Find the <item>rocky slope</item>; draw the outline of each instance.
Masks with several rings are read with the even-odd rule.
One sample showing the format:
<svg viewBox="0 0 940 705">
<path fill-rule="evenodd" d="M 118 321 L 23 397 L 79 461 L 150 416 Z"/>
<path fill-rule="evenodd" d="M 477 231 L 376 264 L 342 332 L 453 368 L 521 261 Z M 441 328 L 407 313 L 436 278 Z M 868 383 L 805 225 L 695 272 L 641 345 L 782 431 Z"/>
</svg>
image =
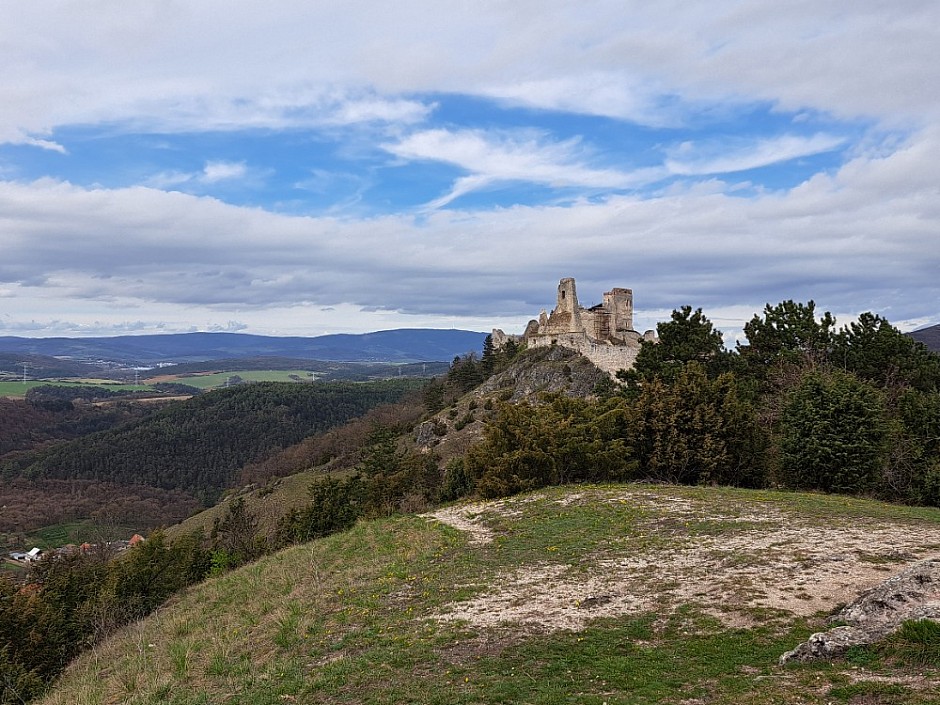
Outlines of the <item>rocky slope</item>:
<svg viewBox="0 0 940 705">
<path fill-rule="evenodd" d="M 577 352 L 558 347 L 551 347 L 525 351 L 505 370 L 491 377 L 476 389 L 448 408 L 419 425 L 415 432 L 415 445 L 424 450 L 434 449 L 443 460 L 461 454 L 482 436 L 485 421 L 494 413 L 499 401 L 538 403 L 541 394 L 559 393 L 584 398 L 594 395 L 600 386 L 611 384 L 610 377 Z"/>
</svg>

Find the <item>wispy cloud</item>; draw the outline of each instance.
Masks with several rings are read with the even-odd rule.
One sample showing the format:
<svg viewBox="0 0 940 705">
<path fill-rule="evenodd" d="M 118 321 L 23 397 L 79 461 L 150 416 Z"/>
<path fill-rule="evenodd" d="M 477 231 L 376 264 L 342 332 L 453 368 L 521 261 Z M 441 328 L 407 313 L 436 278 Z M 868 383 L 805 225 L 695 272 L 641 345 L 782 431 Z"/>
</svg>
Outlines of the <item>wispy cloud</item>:
<svg viewBox="0 0 940 705">
<path fill-rule="evenodd" d="M 693 108 L 673 99 L 666 104 L 663 87 L 643 83 L 641 79 L 618 72 L 587 71 L 579 73 L 486 86 L 481 90 L 484 94 L 514 104 L 571 113 L 611 117 L 655 127 L 677 127 L 687 120 Z"/>
<path fill-rule="evenodd" d="M 221 182 L 240 181 L 250 177 L 256 178 L 262 175 L 258 172 L 251 171 L 245 162 L 207 161 L 202 170 L 195 172 L 167 171 L 156 174 L 145 180 L 144 185 L 156 188 L 174 188 L 188 185 L 193 186 L 206 186 L 215 185 Z"/>
<path fill-rule="evenodd" d="M 671 174 L 687 176 L 733 173 L 767 166 L 795 159 L 833 151 L 845 145 L 846 138 L 822 133 L 809 136 L 785 135 L 768 139 L 744 140 L 740 139 L 714 140 L 703 143 L 688 141 L 668 150 L 665 166 Z"/>
<path fill-rule="evenodd" d="M 426 119 L 436 105 L 408 99 L 390 99 L 374 96 L 365 98 L 357 98 L 341 101 L 323 112 L 323 123 L 334 125 L 352 125 L 366 123 L 390 123 L 408 125 L 418 123 Z"/>
<path fill-rule="evenodd" d="M 822 133 L 809 136 L 785 135 L 767 139 L 715 139 L 699 143 L 687 141 L 666 150 L 667 157 L 661 165 L 643 167 L 630 171 L 592 166 L 599 158 L 597 149 L 589 149 L 581 139 L 553 141 L 543 134 L 434 129 L 413 133 L 398 142 L 384 145 L 384 149 L 405 160 L 430 160 L 449 163 L 467 170 L 469 174 L 457 179 L 449 192 L 428 204 L 429 208 L 440 208 L 469 193 L 505 182 L 525 182 L 557 188 L 576 188 L 609 192 L 630 190 L 658 182 L 673 176 L 688 177 L 734 173 L 836 150 L 846 143 L 845 138 Z"/>
<path fill-rule="evenodd" d="M 64 146 L 54 141 L 32 137 L 24 137 L 22 141 L 25 144 L 47 150 L 64 154 L 68 153 Z"/>
<path fill-rule="evenodd" d="M 443 128 L 414 133 L 397 142 L 382 145 L 389 152 L 406 160 L 430 160 L 449 163 L 467 170 L 470 174 L 457 180 L 449 193 L 431 203 L 430 207 L 441 207 L 463 195 L 495 183 L 515 181 L 540 184 L 558 188 L 577 187 L 587 189 L 628 189 L 654 181 L 667 175 L 664 169 L 646 168 L 630 172 L 607 168 L 595 168 L 588 164 L 589 151 L 579 139 L 552 141 L 542 134 L 502 132 L 496 133 L 474 130 L 449 131 Z"/>
<path fill-rule="evenodd" d="M 248 171 L 245 162 L 210 161 L 206 163 L 202 172 L 197 178 L 201 182 L 209 184 L 216 183 L 220 181 L 241 179 L 245 177 Z"/>
</svg>

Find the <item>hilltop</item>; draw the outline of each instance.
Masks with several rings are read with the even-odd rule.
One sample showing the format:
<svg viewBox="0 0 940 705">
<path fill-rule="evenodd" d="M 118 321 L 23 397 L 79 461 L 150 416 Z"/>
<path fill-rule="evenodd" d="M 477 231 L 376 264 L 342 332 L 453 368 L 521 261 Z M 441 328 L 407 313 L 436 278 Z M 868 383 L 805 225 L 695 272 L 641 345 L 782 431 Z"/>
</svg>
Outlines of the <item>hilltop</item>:
<svg viewBox="0 0 940 705">
<path fill-rule="evenodd" d="M 351 531 L 286 550 L 186 590 L 150 617 L 127 628 L 75 662 L 53 693 L 41 702 L 51 705 L 106 703 L 511 703 L 830 703 L 931 703 L 940 697 L 936 666 L 906 667 L 888 651 L 859 649 L 850 660 L 780 667 L 777 657 L 824 626 L 827 613 L 906 566 L 940 552 L 940 510 L 898 507 L 860 499 L 795 493 L 642 485 L 613 485 L 550 489 L 497 501 L 453 506 L 430 514 L 360 522 Z"/>
<path fill-rule="evenodd" d="M 910 337 L 919 342 L 924 344 L 927 348 L 934 352 L 940 352 L 940 324 L 935 325 L 908 333 Z"/>
</svg>

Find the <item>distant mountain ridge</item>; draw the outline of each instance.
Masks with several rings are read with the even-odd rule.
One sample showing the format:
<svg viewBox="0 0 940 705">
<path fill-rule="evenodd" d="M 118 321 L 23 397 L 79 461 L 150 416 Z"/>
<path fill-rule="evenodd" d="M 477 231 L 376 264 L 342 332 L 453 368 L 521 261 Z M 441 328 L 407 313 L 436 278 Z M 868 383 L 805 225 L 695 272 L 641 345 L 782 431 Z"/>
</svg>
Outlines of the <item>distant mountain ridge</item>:
<svg viewBox="0 0 940 705">
<path fill-rule="evenodd" d="M 66 357 L 79 361 L 106 360 L 128 364 L 154 364 L 166 362 L 199 362 L 217 359 L 270 356 L 312 360 L 355 362 L 418 362 L 447 361 L 472 351 L 480 353 L 486 333 L 452 329 L 396 329 L 362 334 L 336 334 L 313 337 L 275 337 L 236 333 L 193 333 L 81 338 L 46 338 L 0 337 L 0 353 L 26 354 Z"/>
<path fill-rule="evenodd" d="M 909 336 L 922 343 L 928 347 L 931 351 L 940 353 L 940 324 L 938 324 L 908 333 Z"/>
</svg>

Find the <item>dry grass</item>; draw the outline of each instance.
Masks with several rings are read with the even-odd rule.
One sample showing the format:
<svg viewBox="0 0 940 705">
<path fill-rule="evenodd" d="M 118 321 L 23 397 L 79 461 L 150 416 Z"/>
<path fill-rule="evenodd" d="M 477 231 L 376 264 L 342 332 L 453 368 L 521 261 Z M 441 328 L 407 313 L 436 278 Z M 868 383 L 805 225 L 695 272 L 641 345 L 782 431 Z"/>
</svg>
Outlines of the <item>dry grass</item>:
<svg viewBox="0 0 940 705">
<path fill-rule="evenodd" d="M 130 627 L 75 663 L 45 703 L 55 705 L 246 703 L 555 703 L 718 704 L 903 702 L 921 705 L 940 701 L 936 670 L 913 671 L 869 657 L 863 672 L 855 662 L 782 668 L 775 658 L 813 631 L 837 602 L 916 559 L 940 551 L 940 513 L 830 497 L 687 488 L 619 486 L 553 490 L 498 502 L 437 511 L 438 522 L 413 516 L 359 524 L 350 532 L 285 551 L 188 590 L 142 623 Z"/>
</svg>

